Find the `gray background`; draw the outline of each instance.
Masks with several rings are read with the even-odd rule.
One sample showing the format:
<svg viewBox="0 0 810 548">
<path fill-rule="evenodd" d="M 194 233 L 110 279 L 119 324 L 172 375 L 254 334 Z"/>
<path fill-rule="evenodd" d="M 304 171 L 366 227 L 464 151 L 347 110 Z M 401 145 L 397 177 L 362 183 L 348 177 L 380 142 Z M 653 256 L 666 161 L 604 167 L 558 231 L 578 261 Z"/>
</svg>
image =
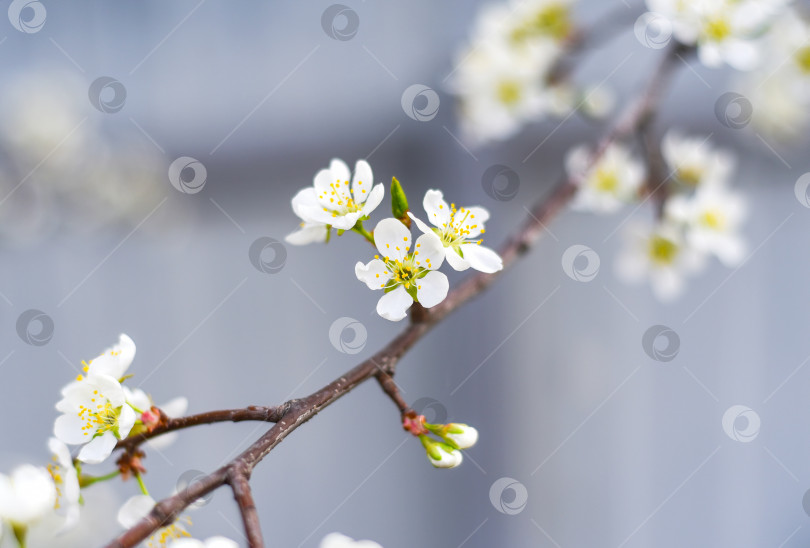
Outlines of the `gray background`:
<svg viewBox="0 0 810 548">
<path fill-rule="evenodd" d="M 0 399 L 7 420 L 0 422 L 2 470 L 24 461 L 44 463 L 59 388 L 77 373 L 74 369 L 126 332 L 139 345 L 131 379 L 161 402 L 181 393 L 190 397 L 190 412 L 269 403 L 308 394 L 380 348 L 403 327 L 375 316 L 376 298 L 353 276 L 353 264 L 373 255 L 366 244 L 348 235 L 324 247 L 289 248 L 284 269 L 270 276 L 253 268 L 247 250 L 258 237 L 282 238 L 297 225 L 288 201 L 333 155 L 349 161 L 368 156 L 378 182 L 398 176 L 417 206 L 425 189 L 440 187 L 459 204 L 481 204 L 492 211 L 486 241 L 494 246 L 520 223 L 528 205 L 545 194 L 562 172 L 562 156 L 571 145 L 592 139 L 601 126 L 576 118 L 533 125 L 507 143 L 468 152 L 455 141 L 456 121 L 444 80 L 475 14 L 469 2 L 350 3 L 361 19 L 358 34 L 349 41 L 334 41 L 321 29 L 321 14 L 331 3 L 184 1 L 48 3 L 44 29 L 27 35 L 0 21 L 0 60 L 6 87 L 21 82 L 23 104 L 37 92 L 54 98 L 80 121 L 84 141 L 24 155 L 6 145 L 6 192 L 35 170 L 0 208 L 6 238 L 0 254 Z M 418 442 L 402 433 L 395 408 L 374 384 L 363 385 L 292 435 L 255 470 L 253 485 L 268 545 L 313 547 L 331 530 L 377 541 L 387 548 L 422 546 L 679 546 L 807 546 L 810 530 L 802 499 L 810 485 L 810 414 L 806 402 L 810 286 L 806 248 L 810 212 L 794 198 L 793 183 L 809 168 L 802 143 L 781 143 L 719 125 L 713 114 L 714 100 L 734 86 L 728 71 L 681 68 L 656 127 L 661 132 L 674 123 L 686 131 L 707 134 L 738 151 L 742 161 L 734 182 L 751 199 L 752 213 L 743 230 L 754 255 L 735 272 L 713 263 L 675 304 L 659 305 L 647 286 L 629 287 L 614 278 L 611 267 L 622 237 L 610 234 L 629 217 L 652 216 L 648 207 L 604 217 L 565 211 L 550 227 L 552 234 L 486 293 L 439 326 L 401 361 L 397 378 L 408 401 L 434 397 L 454 419 L 478 426 L 482 438 L 459 469 L 441 472 L 430 467 Z M 149 454 L 147 484 L 157 498 L 169 495 L 184 472 L 212 470 L 256 438 L 264 426 L 242 423 L 189 429 L 171 448 Z M 608 46 L 587 56 L 576 80 L 597 83 L 633 54 L 606 82 L 623 100 L 643 83 L 660 52 L 641 47 L 628 27 Z M 58 541 L 63 546 L 98 545 L 116 532 L 111 515 L 137 488 L 132 482 L 91 488 L 82 528 Z M 191 514 L 194 536 L 226 535 L 241 541 L 238 514 L 227 490 Z M 103 145 L 112 159 L 96 185 L 126 207 L 122 214 L 105 219 L 90 195 L 55 190 L 89 178 Z M 435 88 L 442 99 L 438 117 L 422 124 L 407 117 L 399 105 L 402 92 L 415 82 Z M 171 161 L 184 154 L 199 159 L 209 172 L 204 190 L 191 196 L 176 191 L 165 176 Z M 572 244 L 587 244 L 601 256 L 602 268 L 593 282 L 576 283 L 561 270 L 561 254 Z M 722 415 L 734 404 L 748 405 L 763 419 L 760 433 L 750 444 L 734 441 L 722 431 Z M 368 343 L 358 355 L 341 354 L 328 342 L 329 325 L 344 316 L 358 319 L 368 329 Z M 642 351 L 641 335 L 654 324 L 670 325 L 680 336 L 680 352 L 671 363 L 655 362 Z M 509 165 L 522 182 L 516 199 L 500 203 L 484 194 L 480 175 L 493 163 Z M 53 338 L 44 346 L 28 346 L 16 334 L 17 316 L 31 307 L 45 311 L 55 323 Z M 104 114 L 91 106 L 86 89 L 99 76 L 113 76 L 127 87 L 122 111 Z M 514 516 L 498 512 L 490 501 L 490 486 L 501 477 L 512 477 L 528 489 L 527 506 Z M 586 23 L 615 8 L 632 23 L 642 8 L 582 1 L 576 12 Z M 19 97 L 4 87 L 2 131 L 13 142 Z M 553 138 L 522 161 L 552 131 Z"/>
</svg>

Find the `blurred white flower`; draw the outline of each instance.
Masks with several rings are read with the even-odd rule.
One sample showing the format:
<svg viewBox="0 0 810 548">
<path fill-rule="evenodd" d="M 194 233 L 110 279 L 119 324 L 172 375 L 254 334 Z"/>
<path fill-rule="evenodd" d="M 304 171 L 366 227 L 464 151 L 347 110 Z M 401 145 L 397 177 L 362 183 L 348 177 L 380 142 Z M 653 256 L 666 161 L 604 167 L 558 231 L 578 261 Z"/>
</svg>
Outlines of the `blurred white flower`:
<svg viewBox="0 0 810 548">
<path fill-rule="evenodd" d="M 609 213 L 617 211 L 624 204 L 635 199 L 644 181 L 645 169 L 641 162 L 632 157 L 628 149 L 622 145 L 613 143 L 608 146 L 600 157 L 593 163 L 592 154 L 586 146 L 578 146 L 569 151 L 565 160 L 567 174 L 576 181 L 579 187 L 571 205 L 573 209 Z"/>
<path fill-rule="evenodd" d="M 661 152 L 664 159 L 675 180 L 688 187 L 693 187 L 717 184 L 725 184 L 734 168 L 735 160 L 732 154 L 726 151 L 714 149 L 708 138 L 694 137 L 685 137 L 675 130 L 670 130 L 662 137 Z"/>
<path fill-rule="evenodd" d="M 725 63 L 739 70 L 753 70 L 761 61 L 761 45 L 758 40 L 785 2 L 778 0 L 698 0 L 687 2 L 680 0 L 647 0 L 647 5 L 650 10 L 664 15 L 672 22 L 674 35 L 677 40 L 683 43 L 697 46 L 698 57 L 703 65 L 710 67 L 716 67 Z"/>
<path fill-rule="evenodd" d="M 556 43 L 562 46 L 571 36 L 574 29 L 574 24 L 571 9 L 574 0 L 511 0 L 510 7 L 514 14 L 515 25 L 510 34 L 510 39 L 515 42 L 545 39 Z"/>
<path fill-rule="evenodd" d="M 333 159 L 328 169 L 323 169 L 315 175 L 313 186 L 300 190 L 292 200 L 293 211 L 306 223 L 309 230 L 320 224 L 329 225 L 340 230 L 349 230 L 360 220 L 367 217 L 383 200 L 384 190 L 382 183 L 374 185 L 371 167 L 365 160 L 359 160 L 356 164 L 353 179 L 348 167 L 342 160 Z M 288 243 L 311 243 L 320 240 L 313 237 L 310 233 L 303 234 L 299 231 L 290 235 L 293 240 Z"/>
<path fill-rule="evenodd" d="M 368 540 L 364 540 L 356 541 L 346 536 L 339 533 L 330 533 L 323 539 L 319 545 L 319 548 L 382 548 L 382 546 L 375 542 Z"/>
<path fill-rule="evenodd" d="M 626 243 L 616 262 L 616 273 L 619 278 L 628 283 L 639 283 L 649 279 L 653 292 L 658 299 L 664 302 L 672 301 L 682 293 L 684 288 L 684 278 L 700 270 L 704 263 L 704 256 L 685 244 L 679 228 L 665 222 L 656 226 L 640 225 L 631 225 L 626 231 Z"/>
<path fill-rule="evenodd" d="M 166 548 L 238 548 L 239 546 L 237 542 L 222 536 L 214 536 L 202 541 L 190 538 L 184 538 L 170 541 Z"/>
<path fill-rule="evenodd" d="M 447 204 L 440 190 L 428 190 L 423 200 L 423 205 L 429 222 L 437 228 L 432 228 L 409 212 L 409 215 L 423 233 L 438 235 L 444 248 L 445 256 L 448 262 L 455 270 L 462 271 L 471 267 L 479 271 L 487 273 L 497 272 L 503 268 L 502 260 L 495 251 L 480 245 L 482 241 L 474 239 L 485 232 L 484 223 L 489 219 L 489 213 L 486 209 L 476 206 L 457 209 L 455 204 Z"/>
<path fill-rule="evenodd" d="M 388 218 L 380 221 L 374 231 L 375 244 L 380 254 L 367 264 L 358 261 L 355 267 L 356 277 L 373 290 L 383 289 L 385 293 L 379 300 L 376 308 L 379 315 L 388 320 L 397 321 L 405 318 L 408 309 L 415 300 L 427 309 L 443 302 L 449 288 L 449 282 L 444 274 L 436 271 L 441 265 L 445 256 L 445 250 L 438 236 L 432 233 L 422 235 L 416 240 L 415 249 L 411 252 L 411 233 L 398 219 Z"/>
<path fill-rule="evenodd" d="M 558 56 L 558 47 L 549 41 L 542 41 L 529 47 L 517 49 L 510 44 L 497 40 L 476 44 L 460 56 L 449 88 L 458 96 L 461 116 L 461 128 L 465 138 L 474 144 L 480 144 L 492 140 L 504 140 L 516 134 L 525 123 L 542 119 L 550 105 L 550 94 L 544 82 L 546 73 Z"/>
<path fill-rule="evenodd" d="M 746 251 L 746 245 L 738 231 L 746 215 L 746 202 L 741 196 L 722 186 L 706 186 L 698 189 L 692 196 L 676 195 L 667 200 L 665 212 L 668 218 L 684 226 L 687 244 L 697 251 L 716 255 L 727 267 L 737 267 L 743 259 Z"/>
<path fill-rule="evenodd" d="M 34 524 L 53 511 L 57 498 L 57 491 L 50 473 L 46 469 L 28 464 L 24 464 L 13 470 L 10 476 L 0 473 L 0 520 L 10 523 L 15 532 L 22 532 L 29 526 Z"/>
<path fill-rule="evenodd" d="M 156 504 L 155 500 L 151 496 L 142 494 L 133 496 L 126 501 L 119 510 L 117 517 L 117 521 L 121 527 L 128 529 L 134 526 L 149 514 Z M 172 541 L 176 541 L 190 537 L 182 522 L 188 523 L 188 519 L 182 517 L 169 525 L 158 529 L 150 538 L 148 542 L 150 546 L 156 544 L 161 547 L 165 546 Z M 218 548 L 225 548 L 233 545 L 214 545 Z"/>
<path fill-rule="evenodd" d="M 68 447 L 61 441 L 55 438 L 50 438 L 47 443 L 52 455 L 52 463 L 47 467 L 55 485 L 57 496 L 55 507 L 65 518 L 59 532 L 67 531 L 78 522 L 80 511 L 80 499 L 81 495 L 78 474 Z"/>
</svg>

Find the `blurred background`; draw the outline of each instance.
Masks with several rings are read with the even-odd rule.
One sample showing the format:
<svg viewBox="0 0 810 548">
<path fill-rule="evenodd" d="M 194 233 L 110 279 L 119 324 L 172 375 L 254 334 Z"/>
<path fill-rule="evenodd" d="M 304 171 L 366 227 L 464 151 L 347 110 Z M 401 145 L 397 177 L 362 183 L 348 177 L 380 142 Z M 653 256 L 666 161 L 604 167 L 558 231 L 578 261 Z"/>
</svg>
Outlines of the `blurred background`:
<svg viewBox="0 0 810 548">
<path fill-rule="evenodd" d="M 324 21 L 331 2 L 181 0 L 148 2 L 42 2 L 48 13 L 35 33 L 0 24 L 0 350 L 1 470 L 23 462 L 45 463 L 59 389 L 76 375 L 82 359 L 91 359 L 125 332 L 138 344 L 130 384 L 148 391 L 158 405 L 179 394 L 189 397 L 189 413 L 254 404 L 269 405 L 312 392 L 376 351 L 404 327 L 376 316 L 374 295 L 353 274 L 353 264 L 374 254 L 361 239 L 347 235 L 325 246 L 277 246 L 262 258 L 275 269 L 263 273 L 248 250 L 261 237 L 280 241 L 298 225 L 289 201 L 332 158 L 369 159 L 376 181 L 401 180 L 417 212 L 425 189 L 438 188 L 459 205 L 482 205 L 492 211 L 485 242 L 495 248 L 563 174 L 563 154 L 574 144 L 593 142 L 606 125 L 576 117 L 530 125 L 512 140 L 474 149 L 461 142 L 448 77 L 476 13 L 473 2 L 349 3 L 337 29 L 356 19 L 356 32 L 333 37 Z M 447 472 L 430 467 L 420 444 L 402 431 L 396 409 L 373 382 L 360 387 L 297 431 L 265 459 L 252 476 L 256 500 L 269 546 L 315 547 L 329 531 L 375 540 L 385 547 L 802 546 L 810 545 L 810 411 L 806 394 L 810 382 L 808 210 L 794 195 L 795 181 L 810 168 L 805 142 L 725 127 L 713 113 L 718 96 L 737 89 L 735 72 L 692 65 L 679 69 L 655 127 L 659 134 L 672 126 L 711 138 L 740 157 L 734 183 L 753 205 L 743 232 L 753 254 L 737 271 L 713 262 L 674 304 L 660 305 L 647 286 L 627 286 L 614 277 L 612 265 L 622 240 L 617 230 L 629 217 L 652 218 L 649 206 L 604 216 L 565 211 L 536 248 L 487 291 L 436 328 L 401 361 L 396 378 L 406 397 L 433 415 L 477 426 L 481 437 L 461 467 Z M 623 28 L 611 42 L 583 56 L 574 79 L 609 86 L 620 105 L 645 82 L 662 51 L 642 47 L 631 28 L 643 5 L 581 0 L 574 9 L 584 26 L 616 12 Z M 170 447 L 148 452 L 146 482 L 156 499 L 227 461 L 259 436 L 266 425 L 245 423 L 191 428 Z M 135 483 L 111 482 L 88 489 L 81 527 L 56 541 L 59 546 L 100 546 L 119 531 L 114 518 L 119 504 L 138 491 Z M 190 514 L 195 538 L 223 534 L 244 544 L 238 512 L 228 490 L 219 490 Z M 589 245 L 602 259 L 598 277 L 587 283 L 572 280 L 561 267 L 561 254 L 573 244 Z M 402 107 L 402 92 L 416 83 L 436 90 L 441 105 L 431 121 L 413 120 Z M 484 190 L 483 173 L 494 164 L 509 166 L 520 179 L 513 199 L 495 199 Z M 656 324 L 669 327 L 678 337 L 675 359 L 660 362 L 644 351 L 643 335 Z M 367 333 L 365 342 L 350 348 L 330 343 L 330 328 L 343 317 L 357 320 Z"/>
</svg>

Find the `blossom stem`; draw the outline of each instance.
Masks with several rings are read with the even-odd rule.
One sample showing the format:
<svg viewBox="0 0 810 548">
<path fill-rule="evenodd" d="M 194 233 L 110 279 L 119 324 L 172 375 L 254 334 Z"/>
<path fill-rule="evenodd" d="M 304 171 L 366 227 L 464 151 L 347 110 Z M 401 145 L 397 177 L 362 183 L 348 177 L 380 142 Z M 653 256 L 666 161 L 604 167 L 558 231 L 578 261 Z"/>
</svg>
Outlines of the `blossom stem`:
<svg viewBox="0 0 810 548">
<path fill-rule="evenodd" d="M 365 237 L 373 246 L 375 242 L 373 235 L 362 226 L 362 221 L 358 221 L 355 225 L 351 230 L 358 233 Z"/>
<path fill-rule="evenodd" d="M 120 470 L 117 470 L 102 476 L 86 476 L 82 475 L 79 479 L 81 489 L 82 488 L 88 487 L 96 483 L 107 481 L 116 477 L 120 476 Z"/>
<path fill-rule="evenodd" d="M 137 481 L 142 493 L 143 494 L 148 496 L 149 494 L 141 475 L 137 470 L 133 470 L 133 474 Z"/>
</svg>

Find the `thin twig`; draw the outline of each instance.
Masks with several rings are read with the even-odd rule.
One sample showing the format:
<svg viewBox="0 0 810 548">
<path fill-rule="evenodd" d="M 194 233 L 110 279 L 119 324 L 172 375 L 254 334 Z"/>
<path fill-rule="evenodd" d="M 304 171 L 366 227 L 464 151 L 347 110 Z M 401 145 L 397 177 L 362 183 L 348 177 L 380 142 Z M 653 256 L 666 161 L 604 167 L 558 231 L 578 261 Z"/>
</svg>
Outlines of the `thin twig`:
<svg viewBox="0 0 810 548">
<path fill-rule="evenodd" d="M 242 468 L 237 466 L 230 469 L 228 476 L 228 482 L 231 487 L 241 515 L 249 548 L 263 548 L 264 544 L 258 515 L 249 482 L 250 476 L 249 472 Z"/>
<path fill-rule="evenodd" d="M 170 523 L 191 503 L 229 481 L 230 470 L 238 468 L 249 474 L 261 460 L 290 434 L 329 405 L 363 382 L 382 373 L 392 376 L 400 358 L 435 325 L 456 309 L 479 294 L 498 278 L 498 274 L 478 273 L 469 277 L 448 294 L 445 300 L 434 308 L 429 309 L 421 321 L 412 323 L 379 352 L 316 392 L 302 399 L 292 400 L 277 408 L 282 410 L 274 426 L 229 463 L 158 503 L 149 515 L 108 544 L 107 548 L 131 548 L 151 535 L 159 528 Z M 678 54 L 683 52 L 683 46 L 674 46 L 669 49 L 638 99 L 630 105 L 614 127 L 602 140 L 597 148 L 594 159 L 598 158 L 612 141 L 624 138 L 633 133 L 642 125 L 662 99 L 663 91 L 677 63 Z M 534 206 L 524 224 L 499 250 L 505 267 L 510 266 L 533 245 L 543 232 L 543 228 L 563 207 L 575 193 L 576 183 L 565 177 L 547 196 Z"/>
</svg>

